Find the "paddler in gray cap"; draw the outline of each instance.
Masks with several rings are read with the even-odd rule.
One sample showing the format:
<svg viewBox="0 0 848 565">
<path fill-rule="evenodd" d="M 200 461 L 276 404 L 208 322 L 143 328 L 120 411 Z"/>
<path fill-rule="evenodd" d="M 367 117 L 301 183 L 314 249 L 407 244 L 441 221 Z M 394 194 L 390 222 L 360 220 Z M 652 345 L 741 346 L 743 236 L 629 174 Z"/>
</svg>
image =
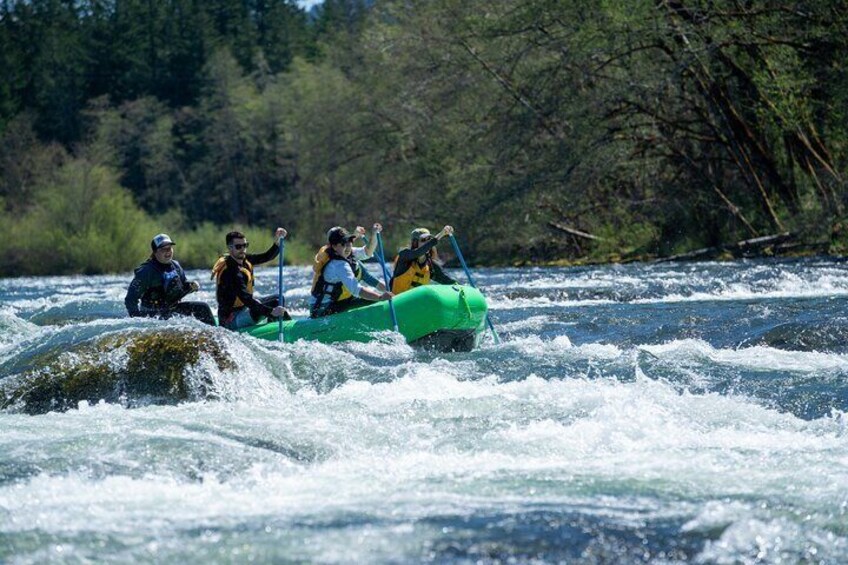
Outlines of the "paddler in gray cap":
<svg viewBox="0 0 848 565">
<path fill-rule="evenodd" d="M 210 306 L 202 302 L 181 302 L 182 298 L 200 288 L 196 281 L 188 281 L 182 267 L 174 258 L 174 249 L 175 243 L 166 233 L 159 233 L 151 241 L 151 256 L 135 270 L 133 279 L 129 286 L 125 299 L 125 305 L 130 316 L 135 317 L 141 316 L 167 318 L 175 314 L 191 316 L 211 325 L 216 325 Z"/>
</svg>

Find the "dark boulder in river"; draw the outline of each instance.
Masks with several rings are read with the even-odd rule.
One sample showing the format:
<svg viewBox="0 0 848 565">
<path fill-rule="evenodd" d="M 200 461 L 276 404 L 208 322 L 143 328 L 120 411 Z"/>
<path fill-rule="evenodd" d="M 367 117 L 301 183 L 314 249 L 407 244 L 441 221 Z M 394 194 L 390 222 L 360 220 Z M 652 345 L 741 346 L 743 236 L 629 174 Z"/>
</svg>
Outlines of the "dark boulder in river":
<svg viewBox="0 0 848 565">
<path fill-rule="evenodd" d="M 181 328 L 152 331 L 139 331 L 102 336 L 75 346 L 52 349 L 41 353 L 28 364 L 30 368 L 0 381 L 0 409 L 36 414 L 75 408 L 82 402 L 97 403 L 101 400 L 130 406 L 156 404 L 175 404 L 182 401 L 214 398 L 215 394 L 208 371 L 198 370 L 204 363 L 212 363 L 220 371 L 235 367 L 219 337 L 207 332 Z"/>
</svg>

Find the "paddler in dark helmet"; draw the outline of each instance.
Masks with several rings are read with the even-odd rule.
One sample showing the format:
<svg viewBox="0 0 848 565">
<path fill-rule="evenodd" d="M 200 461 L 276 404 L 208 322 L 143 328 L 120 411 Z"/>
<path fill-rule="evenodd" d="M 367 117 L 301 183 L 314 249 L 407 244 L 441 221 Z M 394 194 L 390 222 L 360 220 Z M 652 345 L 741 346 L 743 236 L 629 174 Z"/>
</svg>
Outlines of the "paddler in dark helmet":
<svg viewBox="0 0 848 565">
<path fill-rule="evenodd" d="M 376 235 L 383 228 L 378 224 L 374 224 L 375 235 L 369 247 L 353 247 L 353 240 L 364 236 L 365 228 L 357 228 L 357 234 L 350 234 L 345 228 L 337 226 L 330 229 L 327 234 L 328 244 L 322 247 L 315 257 L 313 281 L 310 302 L 310 317 L 316 318 L 340 312 L 375 301 L 388 300 L 393 296 L 363 267 L 360 261 L 369 258 L 373 252 Z M 377 286 L 378 290 L 362 285 L 361 281 Z"/>
<path fill-rule="evenodd" d="M 167 318 L 175 314 L 191 316 L 211 325 L 216 325 L 210 306 L 202 302 L 180 302 L 184 296 L 199 289 L 199 284 L 194 281 L 188 281 L 183 269 L 173 257 L 175 244 L 167 234 L 162 233 L 155 236 L 151 242 L 151 256 L 135 270 L 133 279 L 129 286 L 125 299 L 125 305 L 131 317 L 145 316 Z"/>
<path fill-rule="evenodd" d="M 438 260 L 436 246 L 442 238 L 453 234 L 453 228 L 447 224 L 439 233 L 434 236 L 425 228 L 417 228 L 411 232 L 410 247 L 401 250 L 396 258 L 394 272 L 391 282 L 392 292 L 397 295 L 413 288 L 428 284 L 432 281 L 442 284 L 457 284 L 457 282 L 445 273 Z"/>
<path fill-rule="evenodd" d="M 280 248 L 278 242 L 287 235 L 286 229 L 279 227 L 275 230 L 274 241 L 269 249 L 260 254 L 251 254 L 247 252 L 249 244 L 244 234 L 237 231 L 228 232 L 225 239 L 229 254 L 218 259 L 212 270 L 212 276 L 216 281 L 216 295 L 218 306 L 218 314 L 220 325 L 235 330 L 256 324 L 264 317 L 291 319 L 276 295 L 257 300 L 254 296 L 254 265 L 260 264 L 273 260 L 278 254 Z"/>
</svg>

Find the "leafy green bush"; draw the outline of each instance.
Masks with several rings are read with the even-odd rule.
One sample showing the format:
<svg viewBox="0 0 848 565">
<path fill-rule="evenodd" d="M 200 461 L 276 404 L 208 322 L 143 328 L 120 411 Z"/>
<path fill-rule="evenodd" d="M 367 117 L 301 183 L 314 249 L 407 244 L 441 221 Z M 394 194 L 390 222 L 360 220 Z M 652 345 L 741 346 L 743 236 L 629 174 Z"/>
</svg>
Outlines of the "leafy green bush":
<svg viewBox="0 0 848 565">
<path fill-rule="evenodd" d="M 152 220 L 136 207 L 129 193 L 118 184 L 115 172 L 106 167 L 89 163 L 83 159 L 76 159 L 61 167 L 55 179 L 35 189 L 36 205 L 19 217 L 7 219 L 15 243 L 15 252 L 2 267 L 3 274 L 28 275 L 113 272 L 127 270 L 135 264 L 134 247 L 152 228 Z"/>
<path fill-rule="evenodd" d="M 36 205 L 23 215 L 0 214 L 0 227 L 12 237 L 11 249 L 0 260 L 0 275 L 9 276 L 119 272 L 131 271 L 150 255 L 150 240 L 156 233 L 166 232 L 177 242 L 176 257 L 185 268 L 209 268 L 221 254 L 226 253 L 225 236 L 232 228 L 244 232 L 252 244 L 251 251 L 262 252 L 271 245 L 275 226 L 266 228 L 250 227 L 220 227 L 207 222 L 190 229 L 179 211 L 172 211 L 154 219 L 137 206 L 128 190 L 119 185 L 115 171 L 104 165 L 93 164 L 84 159 L 75 159 L 60 167 L 54 179 L 35 189 Z M 296 240 L 287 240 L 286 245 L 286 263 L 310 263 L 316 250 Z"/>
</svg>

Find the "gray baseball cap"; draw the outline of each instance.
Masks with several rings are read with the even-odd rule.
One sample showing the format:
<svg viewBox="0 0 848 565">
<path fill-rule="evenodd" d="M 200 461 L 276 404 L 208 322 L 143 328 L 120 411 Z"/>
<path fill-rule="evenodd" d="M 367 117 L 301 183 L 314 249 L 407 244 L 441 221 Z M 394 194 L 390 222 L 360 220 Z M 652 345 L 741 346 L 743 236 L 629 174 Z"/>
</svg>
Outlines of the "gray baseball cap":
<svg viewBox="0 0 848 565">
<path fill-rule="evenodd" d="M 153 251 L 155 251 L 160 248 L 167 245 L 175 245 L 175 243 L 168 235 L 164 233 L 160 233 L 153 237 L 151 243 L 151 247 Z"/>
</svg>

